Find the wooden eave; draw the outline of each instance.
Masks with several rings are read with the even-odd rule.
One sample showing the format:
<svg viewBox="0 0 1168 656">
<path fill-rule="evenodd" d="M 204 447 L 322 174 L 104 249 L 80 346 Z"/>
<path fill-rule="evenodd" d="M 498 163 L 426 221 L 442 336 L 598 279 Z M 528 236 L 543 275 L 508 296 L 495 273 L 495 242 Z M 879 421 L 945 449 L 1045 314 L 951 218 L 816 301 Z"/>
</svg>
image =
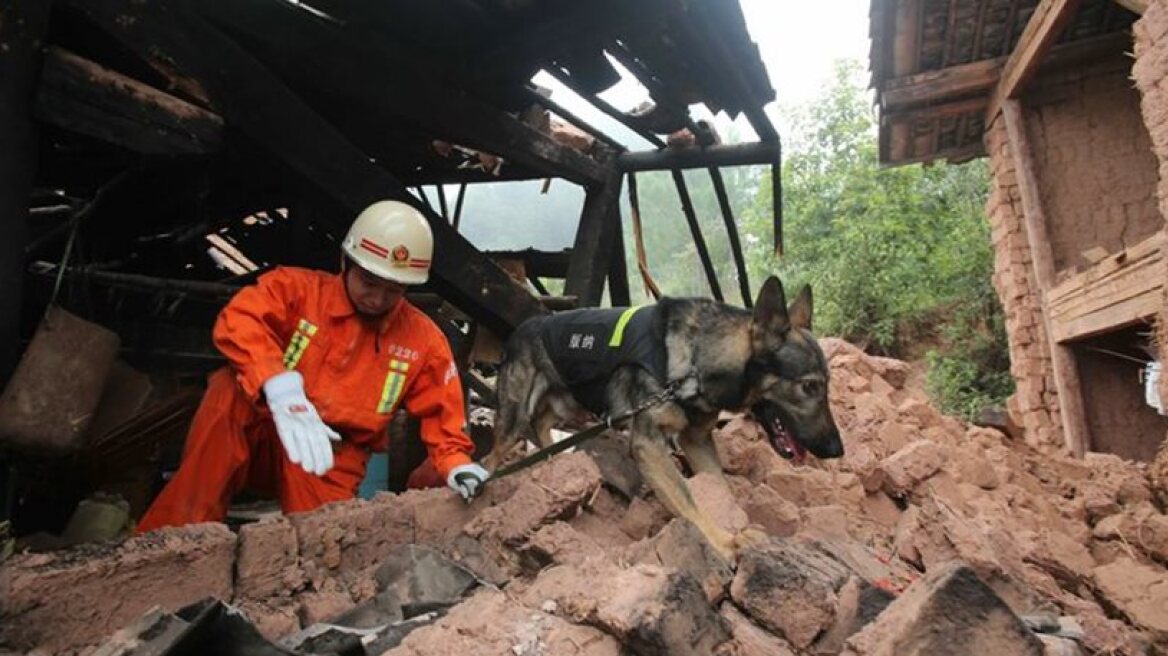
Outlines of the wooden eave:
<svg viewBox="0 0 1168 656">
<path fill-rule="evenodd" d="M 1002 100 L 1017 96 L 1040 67 L 1064 66 L 1121 51 L 1130 44 L 1129 26 L 1137 16 L 1111 0 L 1027 0 L 960 2 L 925 2 L 921 0 L 872 0 L 870 67 L 880 113 L 880 155 L 883 165 L 897 165 L 938 160 L 960 161 L 984 155 L 983 128 L 999 113 Z"/>
</svg>

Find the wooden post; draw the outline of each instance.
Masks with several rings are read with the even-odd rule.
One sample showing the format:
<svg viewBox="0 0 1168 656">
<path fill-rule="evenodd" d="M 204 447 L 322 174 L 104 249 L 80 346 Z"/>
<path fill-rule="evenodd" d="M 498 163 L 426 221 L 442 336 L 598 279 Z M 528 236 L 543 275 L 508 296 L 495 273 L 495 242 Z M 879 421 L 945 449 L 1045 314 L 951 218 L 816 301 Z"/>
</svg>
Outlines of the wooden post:
<svg viewBox="0 0 1168 656">
<path fill-rule="evenodd" d="M 6 236 L 0 243 L 0 389 L 6 384 L 20 357 L 20 312 L 23 300 L 25 247 L 29 239 L 28 215 L 31 190 L 37 165 L 36 135 L 30 115 L 35 83 L 42 59 L 42 40 L 47 28 L 50 3 L 39 0 L 14 0 L 0 6 L 0 228 Z"/>
<path fill-rule="evenodd" d="M 1062 419 L 1065 445 L 1075 456 L 1082 456 L 1089 445 L 1089 436 L 1083 404 L 1080 381 L 1074 357 L 1069 347 L 1055 342 L 1046 297 L 1053 286 L 1055 270 L 1044 211 L 1034 170 L 1033 155 L 1026 132 L 1022 108 L 1018 100 L 1008 99 L 1002 104 L 1002 115 L 1007 131 L 1024 212 L 1024 222 L 1032 258 L 1033 270 L 1039 289 L 1040 308 L 1049 346 L 1060 415 Z"/>
<path fill-rule="evenodd" d="M 564 295 L 573 295 L 578 298 L 580 307 L 598 306 L 602 298 L 605 280 L 610 268 L 616 233 L 620 230 L 619 209 L 619 199 L 622 182 L 622 176 L 614 161 L 610 161 L 608 178 L 604 184 L 589 186 L 569 261 L 564 290 Z"/>
<path fill-rule="evenodd" d="M 619 207 L 617 211 L 618 219 L 615 226 L 608 278 L 609 301 L 612 307 L 623 307 L 632 305 L 628 274 L 622 223 L 619 219 Z"/>
</svg>

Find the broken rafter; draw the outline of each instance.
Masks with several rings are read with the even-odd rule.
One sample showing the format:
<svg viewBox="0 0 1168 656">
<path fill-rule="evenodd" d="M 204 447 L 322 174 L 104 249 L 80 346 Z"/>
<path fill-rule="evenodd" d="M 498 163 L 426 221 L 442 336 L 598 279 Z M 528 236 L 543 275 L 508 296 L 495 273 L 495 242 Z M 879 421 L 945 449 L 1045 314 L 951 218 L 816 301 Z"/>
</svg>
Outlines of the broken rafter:
<svg viewBox="0 0 1168 656">
<path fill-rule="evenodd" d="M 1138 15 L 1143 15 L 1149 6 L 1149 0 L 1115 0 L 1117 4 Z"/>
<path fill-rule="evenodd" d="M 38 118 L 62 128 L 97 138 L 140 153 L 172 155 L 212 153 L 221 148 L 223 120 L 213 113 L 60 48 L 50 47 L 46 54 L 33 112 Z"/>
<path fill-rule="evenodd" d="M 581 118 L 549 97 L 545 97 L 529 87 L 527 89 L 532 101 L 543 106 L 548 110 L 564 119 L 569 123 L 608 145 L 616 151 L 621 152 L 626 150 L 625 146 L 613 138 Z"/>
<path fill-rule="evenodd" d="M 557 67 L 547 67 L 545 71 L 606 114 L 631 130 L 653 145 L 660 148 L 665 146 L 665 142 L 656 134 L 640 125 L 627 114 L 619 110 L 603 99 L 596 95 L 590 94 L 580 88 L 579 83 L 573 79 L 562 70 Z"/>
<path fill-rule="evenodd" d="M 1007 60 L 987 111 L 987 126 L 1000 113 L 1004 102 L 1009 99 L 1016 98 L 1028 81 L 1032 78 L 1043 58 L 1073 17 L 1081 4 L 1081 0 L 1042 0 L 1032 15 L 1017 44 Z"/>
<path fill-rule="evenodd" d="M 293 88 L 309 86 L 305 91 L 341 98 L 358 109 L 353 120 L 360 122 L 362 141 L 376 142 L 387 117 L 403 117 L 442 139 L 494 154 L 543 174 L 567 179 L 582 185 L 603 181 L 604 168 L 593 158 L 556 142 L 551 136 L 528 125 L 458 87 L 442 71 L 426 70 L 424 60 L 385 39 L 354 38 L 348 31 L 323 23 L 290 4 L 260 0 L 238 0 L 224 3 L 198 4 L 197 9 L 285 78 Z M 386 89 L 407 89 L 409 93 L 386 93 Z"/>
<path fill-rule="evenodd" d="M 622 176 L 614 165 L 610 165 L 610 173 L 605 184 L 591 186 L 587 189 L 585 201 L 568 264 L 564 289 L 565 294 L 577 296 L 582 306 L 597 306 L 602 299 L 605 280 L 611 266 L 613 252 L 618 244 L 614 236 L 621 230 L 619 204 Z"/>
<path fill-rule="evenodd" d="M 762 165 L 774 163 L 778 154 L 776 144 L 772 143 L 759 142 L 744 144 L 722 145 L 684 149 L 671 147 L 653 151 L 642 151 L 623 153 L 617 157 L 617 166 L 625 172 L 664 170 L 749 165 Z"/>
<path fill-rule="evenodd" d="M 680 169 L 670 169 L 681 202 L 684 215 L 700 259 L 713 296 L 718 300 L 723 299 L 716 272 L 712 264 L 700 226 L 698 222 L 684 177 Z M 659 136 L 635 122 L 627 115 L 618 110 L 606 101 L 594 95 L 584 93 L 576 87 L 576 83 L 562 71 L 556 68 L 548 68 L 548 72 L 562 83 L 571 88 L 599 109 L 620 122 L 654 145 L 663 148 L 666 144 Z"/>
<path fill-rule="evenodd" d="M 70 0 L 69 5 L 80 11 L 145 60 L 162 56 L 203 82 L 228 123 L 282 160 L 289 168 L 318 187 L 350 218 L 378 199 L 392 198 L 419 205 L 401 182 L 370 161 L 369 157 L 232 39 L 198 17 L 184 12 L 188 5 L 159 3 L 141 4 L 127 0 L 92 3 Z M 544 312 L 536 299 L 433 212 L 424 211 L 433 229 L 436 243 L 432 281 L 436 290 L 499 335 L 506 335 L 525 318 Z M 349 222 L 333 220 L 334 227 L 343 230 Z"/>
</svg>

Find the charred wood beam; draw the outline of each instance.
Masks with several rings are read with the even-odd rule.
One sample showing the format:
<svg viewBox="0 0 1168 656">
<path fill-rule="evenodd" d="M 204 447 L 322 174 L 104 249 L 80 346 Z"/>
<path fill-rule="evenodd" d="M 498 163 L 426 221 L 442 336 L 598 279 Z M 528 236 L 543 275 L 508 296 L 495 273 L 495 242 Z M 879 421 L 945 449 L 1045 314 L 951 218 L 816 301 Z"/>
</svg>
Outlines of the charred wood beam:
<svg viewBox="0 0 1168 656">
<path fill-rule="evenodd" d="M 6 383 L 20 357 L 20 318 L 23 301 L 24 249 L 30 237 L 28 215 L 34 175 L 37 169 L 36 134 L 31 114 L 36 77 L 41 67 L 43 39 L 47 30 L 50 3 L 39 0 L 13 0 L 0 5 L 0 228 L 5 236 L 0 242 L 0 388 Z"/>
<path fill-rule="evenodd" d="M 713 167 L 750 165 L 768 165 L 774 162 L 778 154 L 776 144 L 763 142 L 742 144 L 722 145 L 684 149 L 667 148 L 651 151 L 638 151 L 619 154 L 617 158 L 617 166 L 624 172 L 689 169 Z"/>
<path fill-rule="evenodd" d="M 397 177 L 405 186 L 412 187 L 424 185 L 465 184 L 538 180 L 548 178 L 547 173 L 519 165 L 503 166 L 497 175 L 477 168 L 458 169 L 453 162 L 447 167 L 425 167 L 419 170 L 401 172 Z"/>
<path fill-rule="evenodd" d="M 199 4 L 196 9 L 288 80 L 305 81 L 330 98 L 346 98 L 369 121 L 360 141 L 375 140 L 378 133 L 385 130 L 385 117 L 401 116 L 444 139 L 481 149 L 547 175 L 562 177 L 580 184 L 601 182 L 605 171 L 595 159 L 559 144 L 554 139 L 454 85 L 439 71 L 425 70 L 414 52 L 403 50 L 386 40 L 355 39 L 343 29 L 313 17 L 280 0 L 238 0 L 234 2 Z M 409 90 L 401 93 L 387 93 L 389 89 Z"/>
<path fill-rule="evenodd" d="M 518 251 L 491 251 L 484 253 L 493 259 L 501 259 L 520 260 L 524 263 L 525 271 L 530 276 L 554 278 L 566 278 L 572 251 L 568 248 L 561 251 L 542 251 L 534 249 L 526 249 Z"/>
<path fill-rule="evenodd" d="M 533 102 L 539 104 L 568 121 L 571 124 L 606 144 L 618 153 L 626 150 L 624 145 L 578 116 L 549 97 L 542 96 L 533 89 L 528 88 L 528 92 Z"/>
<path fill-rule="evenodd" d="M 608 274 L 608 290 L 610 304 L 614 307 L 624 307 L 632 305 L 624 243 L 623 228 L 619 219 L 619 210 L 618 212 L 618 221 L 613 238 L 614 242 L 611 254 L 611 259 Z"/>
<path fill-rule="evenodd" d="M 178 2 L 166 8 L 162 2 L 145 4 L 124 0 L 96 3 L 69 0 L 67 2 L 145 60 L 164 58 L 202 82 L 227 122 L 280 159 L 294 171 L 318 187 L 348 215 L 335 226 L 343 231 L 354 216 L 376 199 L 393 198 L 412 204 L 426 215 L 434 232 L 436 245 L 433 268 L 433 287 L 458 307 L 499 335 L 506 335 L 524 319 L 544 311 L 535 298 L 434 213 L 426 210 L 400 181 L 370 161 L 368 156 L 232 39 L 196 15 L 183 11 L 186 5 Z"/>
<path fill-rule="evenodd" d="M 144 154 L 176 155 L 213 153 L 221 148 L 223 120 L 215 114 L 60 48 L 50 47 L 46 54 L 34 109 L 37 118 L 62 128 L 90 136 Z"/>
<path fill-rule="evenodd" d="M 63 279 L 83 279 L 107 287 L 152 294 L 168 294 L 193 298 L 218 303 L 227 301 L 246 285 L 239 284 L 170 278 L 81 267 L 65 267 Z M 419 308 L 431 310 L 446 302 L 440 295 L 428 292 L 407 292 L 407 299 Z M 572 295 L 539 297 L 538 301 L 550 310 L 570 309 L 576 307 L 577 301 Z M 34 262 L 29 269 L 30 274 L 54 279 L 58 273 L 58 263 Z"/>
<path fill-rule="evenodd" d="M 627 114 L 619 110 L 598 96 L 587 92 L 580 83 L 558 67 L 550 66 L 544 70 L 565 85 L 570 88 L 601 111 L 630 129 L 653 145 L 661 148 L 665 146 L 665 141 L 651 131 L 646 129 Z"/>
<path fill-rule="evenodd" d="M 576 296 L 583 307 L 597 306 L 602 300 L 604 285 L 616 243 L 615 235 L 620 229 L 619 200 L 623 177 L 615 166 L 611 166 L 606 184 L 592 186 L 587 189 L 585 202 L 569 261 L 564 290 L 564 294 Z"/>
<path fill-rule="evenodd" d="M 693 207 L 687 184 L 680 169 L 671 169 L 673 180 L 677 189 L 683 212 L 713 296 L 716 300 L 723 300 L 716 272 L 713 267 L 705 241 Z M 562 83 L 579 93 L 601 111 L 620 122 L 654 145 L 663 148 L 666 144 L 658 135 L 640 125 L 629 116 L 620 111 L 606 101 L 594 95 L 586 94 L 577 87 L 577 82 L 559 68 L 550 68 L 546 70 Z"/>
<path fill-rule="evenodd" d="M 468 184 L 464 183 L 460 185 L 455 204 L 453 216 L 451 218 L 451 225 L 453 230 L 458 231 L 460 224 L 463 205 Z"/>
</svg>

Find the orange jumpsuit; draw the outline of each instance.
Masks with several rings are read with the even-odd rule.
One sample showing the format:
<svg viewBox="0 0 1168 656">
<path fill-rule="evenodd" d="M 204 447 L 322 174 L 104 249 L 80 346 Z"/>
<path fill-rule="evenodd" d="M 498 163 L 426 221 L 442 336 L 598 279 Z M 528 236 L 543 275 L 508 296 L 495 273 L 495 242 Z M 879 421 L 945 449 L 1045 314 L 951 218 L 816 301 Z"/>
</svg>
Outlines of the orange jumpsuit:
<svg viewBox="0 0 1168 656">
<path fill-rule="evenodd" d="M 139 533 L 169 525 L 223 520 L 233 494 L 245 488 L 279 498 L 284 512 L 308 511 L 328 502 L 355 498 L 370 452 L 387 449 L 387 425 L 399 403 L 421 421 L 421 435 L 437 473 L 445 480 L 451 468 L 471 462 L 474 445 L 464 432 L 465 420 L 462 390 L 447 339 L 429 317 L 403 299 L 380 321 L 357 316 L 348 298 L 342 276 L 297 268 L 279 268 L 260 277 L 256 285 L 241 290 L 221 311 L 213 331 L 214 343 L 231 364 L 211 375 L 206 392 L 188 434 L 181 466 L 139 522 Z M 335 467 L 320 477 L 310 474 L 287 459 L 262 393 L 262 384 L 273 375 L 292 369 L 302 372 L 306 394 L 325 422 L 345 438 L 334 446 Z"/>
</svg>

